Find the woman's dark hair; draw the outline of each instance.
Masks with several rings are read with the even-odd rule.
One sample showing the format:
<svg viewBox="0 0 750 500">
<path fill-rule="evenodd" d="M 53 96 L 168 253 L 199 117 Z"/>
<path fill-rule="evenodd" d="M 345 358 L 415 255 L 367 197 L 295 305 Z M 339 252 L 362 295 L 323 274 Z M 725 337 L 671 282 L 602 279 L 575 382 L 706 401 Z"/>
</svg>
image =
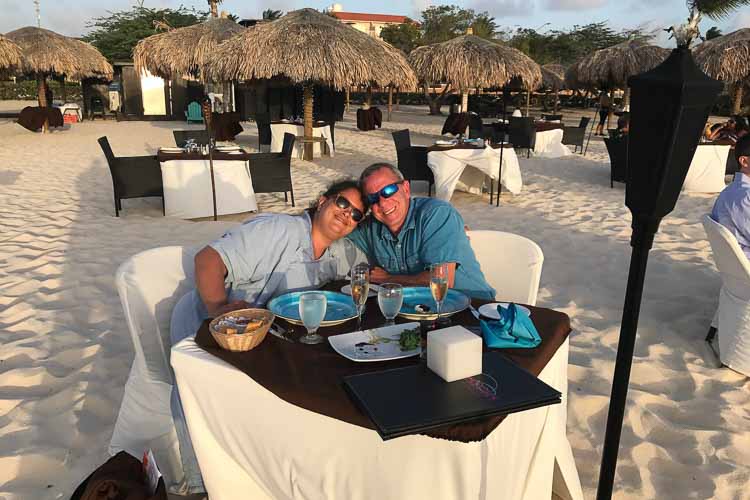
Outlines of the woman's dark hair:
<svg viewBox="0 0 750 500">
<path fill-rule="evenodd" d="M 739 115 L 735 115 L 733 118 L 735 122 L 735 129 L 737 132 L 742 131 L 746 131 L 750 130 L 750 126 L 748 125 L 748 121 L 746 117 Z"/>
<path fill-rule="evenodd" d="M 740 138 L 737 142 L 735 146 L 735 157 L 739 163 L 739 158 L 742 156 L 750 156 L 750 133 Z"/>
<path fill-rule="evenodd" d="M 335 181 L 328 186 L 325 191 L 319 195 L 328 198 L 333 197 L 348 189 L 353 189 L 359 192 L 359 187 L 358 182 L 350 178 L 343 178 Z M 317 198 L 311 202 L 307 211 L 311 219 L 316 212 L 318 207 L 318 200 Z"/>
</svg>

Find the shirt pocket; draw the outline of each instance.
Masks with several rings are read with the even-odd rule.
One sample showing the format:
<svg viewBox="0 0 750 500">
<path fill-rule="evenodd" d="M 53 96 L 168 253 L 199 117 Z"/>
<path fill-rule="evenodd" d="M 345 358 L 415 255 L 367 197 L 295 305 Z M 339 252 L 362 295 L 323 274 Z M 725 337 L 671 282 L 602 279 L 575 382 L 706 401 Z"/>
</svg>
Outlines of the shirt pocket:
<svg viewBox="0 0 750 500">
<path fill-rule="evenodd" d="M 409 274 L 419 273 L 425 270 L 425 263 L 421 259 L 418 253 L 408 254 L 405 259 Z"/>
</svg>

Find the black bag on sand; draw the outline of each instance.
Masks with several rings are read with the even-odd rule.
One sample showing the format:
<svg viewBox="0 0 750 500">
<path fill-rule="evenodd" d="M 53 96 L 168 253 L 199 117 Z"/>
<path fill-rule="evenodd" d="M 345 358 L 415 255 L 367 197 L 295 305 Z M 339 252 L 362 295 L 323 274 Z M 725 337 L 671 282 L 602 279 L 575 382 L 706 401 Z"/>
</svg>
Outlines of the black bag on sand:
<svg viewBox="0 0 750 500">
<path fill-rule="evenodd" d="M 121 451 L 98 468 L 79 485 L 71 496 L 71 500 L 168 500 L 164 480 L 160 477 L 155 495 L 149 495 L 147 480 L 140 461 L 126 452 Z"/>
</svg>

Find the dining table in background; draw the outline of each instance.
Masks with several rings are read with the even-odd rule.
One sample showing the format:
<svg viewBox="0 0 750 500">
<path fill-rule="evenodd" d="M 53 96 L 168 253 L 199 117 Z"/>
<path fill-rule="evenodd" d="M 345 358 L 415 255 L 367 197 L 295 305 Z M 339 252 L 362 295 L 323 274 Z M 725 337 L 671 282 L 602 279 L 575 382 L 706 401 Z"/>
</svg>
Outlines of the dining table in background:
<svg viewBox="0 0 750 500">
<path fill-rule="evenodd" d="M 727 143 L 700 143 L 697 147 L 683 184 L 683 192 L 711 193 L 717 193 L 722 191 L 725 186 L 725 175 L 727 162 L 727 158 L 730 153 L 731 145 Z"/>
<path fill-rule="evenodd" d="M 433 173 L 435 184 L 435 197 L 448 202 L 456 189 L 481 195 L 485 181 L 489 176 L 490 182 L 497 180 L 500 173 L 500 149 L 499 145 L 481 147 L 467 143 L 451 146 L 436 145 L 428 147 L 427 163 Z M 513 194 L 517 194 L 521 192 L 523 185 L 519 162 L 514 150 L 510 144 L 505 144 L 503 148 L 501 182 L 504 187 Z"/>
<path fill-rule="evenodd" d="M 569 319 L 565 314 L 531 306 L 531 316 L 543 341 L 536 349 L 503 349 L 507 357 L 562 393 L 563 403 L 504 416 L 485 417 L 467 423 L 447 425 L 422 434 L 383 441 L 369 419 L 353 403 L 342 385 L 342 376 L 421 363 L 417 357 L 385 362 L 356 363 L 337 354 L 328 343 L 311 346 L 288 341 L 270 334 L 252 351 L 238 354 L 219 349 L 204 324 L 196 337 L 184 340 L 172 347 L 171 362 L 206 489 L 211 499 L 340 498 L 374 499 L 391 498 L 430 498 L 436 500 L 462 498 L 510 498 L 528 500 L 551 498 L 553 489 L 561 497 L 582 500 L 580 482 L 566 433 L 567 372 Z M 384 321 L 375 298 L 367 301 L 364 328 L 381 327 Z M 336 326 L 319 329 L 323 337 L 354 330 L 354 320 Z M 451 317 L 454 324 L 476 326 L 479 322 L 466 310 Z M 499 394 L 510 380 L 500 380 Z M 287 328 L 293 327 L 281 319 L 276 321 Z"/>
<path fill-rule="evenodd" d="M 192 152 L 171 152 L 159 149 L 157 157 L 161 167 L 164 196 L 165 215 L 185 219 L 189 219 L 213 216 L 213 197 L 211 187 L 210 162 L 207 154 Z M 217 215 L 223 215 L 248 212 L 258 210 L 248 164 L 251 155 L 242 150 L 235 152 L 224 152 L 214 150 L 213 155 L 213 164 L 216 195 Z"/>
<path fill-rule="evenodd" d="M 270 152 L 281 152 L 283 147 L 284 133 L 291 133 L 296 137 L 300 137 L 304 136 L 304 126 L 302 123 L 289 121 L 272 121 L 270 125 L 271 131 L 271 141 Z M 325 152 L 329 157 L 334 157 L 334 147 L 330 125 L 319 122 L 313 124 L 313 137 L 319 137 L 325 140 L 313 142 L 313 153 L 314 157 L 320 157 Z M 298 158 L 302 158 L 304 147 L 303 141 L 297 140 L 294 145 L 295 153 Z M 326 150 L 322 151 L 323 147 Z"/>
</svg>

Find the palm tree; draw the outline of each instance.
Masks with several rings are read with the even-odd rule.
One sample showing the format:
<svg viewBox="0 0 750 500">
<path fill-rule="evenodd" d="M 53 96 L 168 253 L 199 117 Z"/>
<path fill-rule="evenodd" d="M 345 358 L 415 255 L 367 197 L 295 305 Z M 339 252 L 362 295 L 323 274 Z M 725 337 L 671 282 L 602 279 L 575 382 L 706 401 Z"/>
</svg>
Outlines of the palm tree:
<svg viewBox="0 0 750 500">
<path fill-rule="evenodd" d="M 218 4 L 222 3 L 223 0 L 207 0 L 210 7 L 210 13 L 212 17 L 219 17 L 218 10 Z"/>
<path fill-rule="evenodd" d="M 689 48 L 693 40 L 698 37 L 700 33 L 698 26 L 703 14 L 714 20 L 722 19 L 726 17 L 735 10 L 744 5 L 750 5 L 750 0 L 687 0 L 687 5 L 690 10 L 690 15 L 686 24 L 672 26 L 666 30 L 672 32 L 672 36 L 676 39 L 678 47 L 684 47 Z"/>
<path fill-rule="evenodd" d="M 718 28 L 718 27 L 714 26 L 707 30 L 705 37 L 705 40 L 710 40 L 716 38 L 717 38 L 723 35 L 722 31 Z"/>
<path fill-rule="evenodd" d="M 268 21 L 272 21 L 280 18 L 283 14 L 283 12 L 279 10 L 278 10 L 267 9 L 262 12 L 262 19 Z"/>
</svg>

